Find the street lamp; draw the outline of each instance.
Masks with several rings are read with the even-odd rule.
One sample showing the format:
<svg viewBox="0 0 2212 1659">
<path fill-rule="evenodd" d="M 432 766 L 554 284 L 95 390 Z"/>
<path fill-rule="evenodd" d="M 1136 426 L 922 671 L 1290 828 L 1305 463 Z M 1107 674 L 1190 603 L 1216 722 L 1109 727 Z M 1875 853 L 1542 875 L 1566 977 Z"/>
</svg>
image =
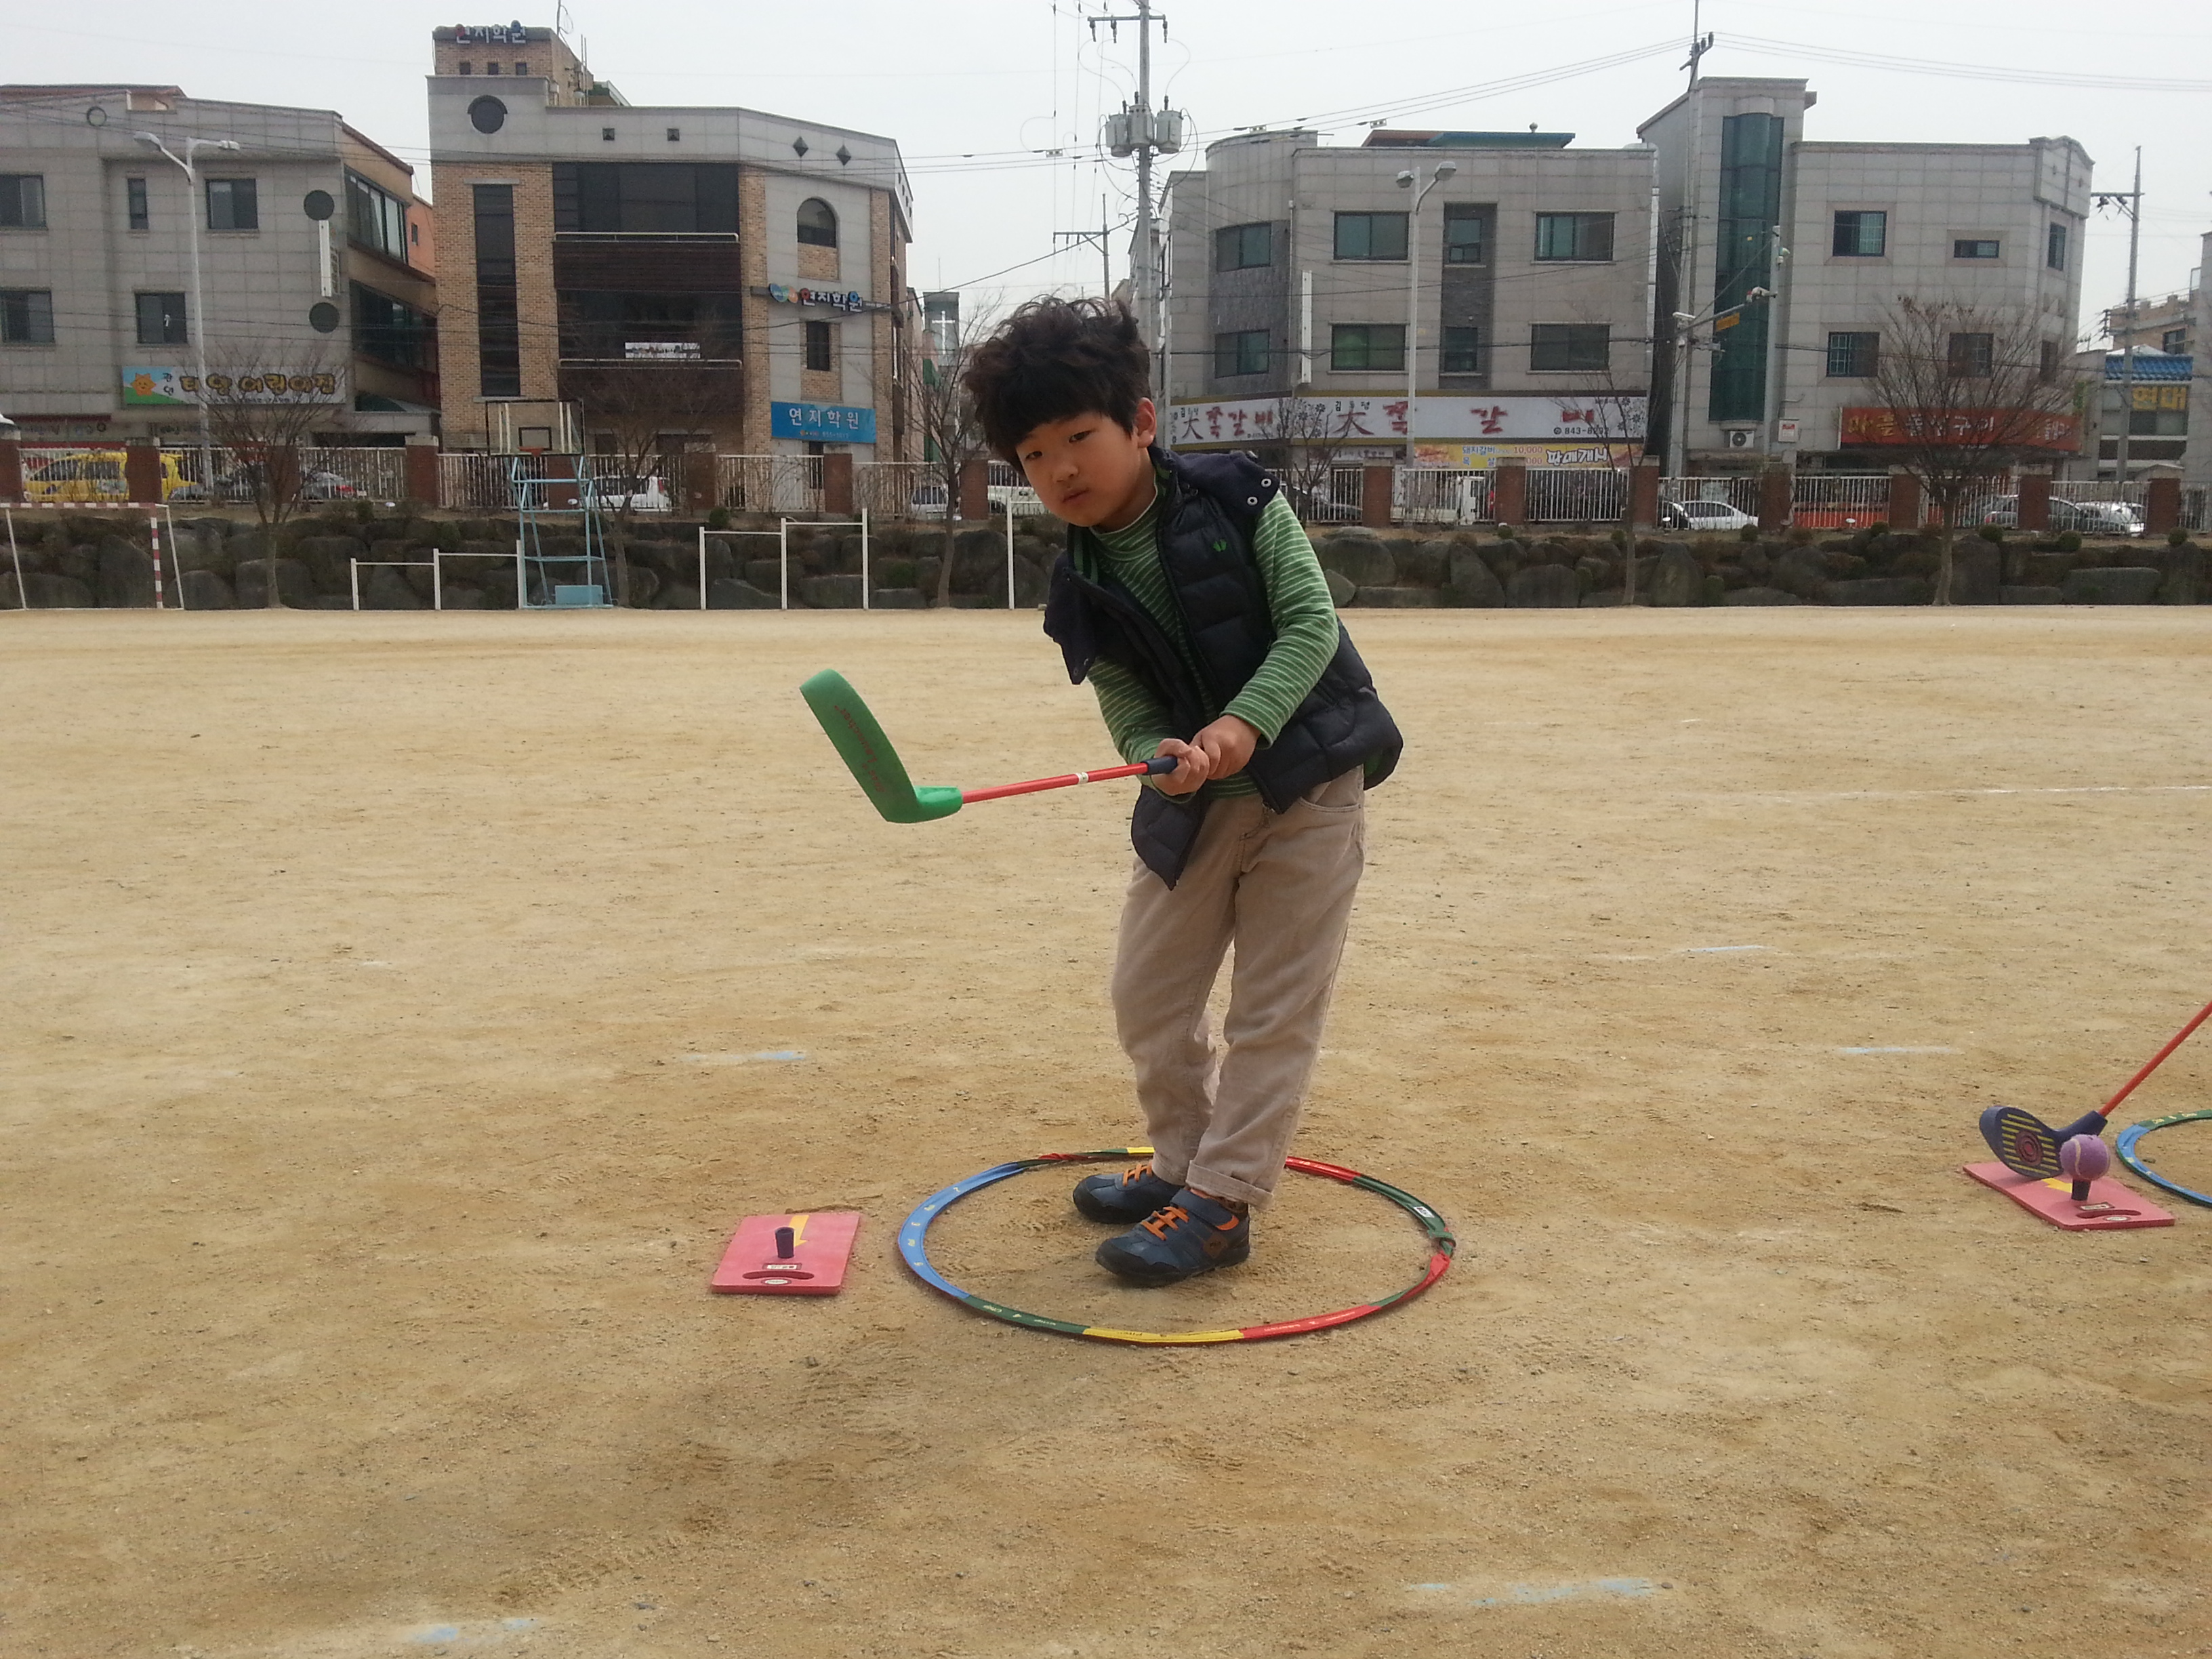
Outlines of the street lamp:
<svg viewBox="0 0 2212 1659">
<path fill-rule="evenodd" d="M 198 380 L 200 482 L 203 498 L 211 503 L 216 496 L 207 401 L 209 392 L 198 228 L 202 204 L 193 157 L 203 148 L 236 152 L 243 147 L 235 140 L 193 137 L 183 141 L 183 156 L 174 154 L 155 133 L 141 131 L 131 134 L 134 140 L 154 149 L 182 169 L 188 181 L 187 220 L 191 270 L 191 328 Z"/>
<path fill-rule="evenodd" d="M 1408 466 L 1416 461 L 1414 417 L 1418 395 L 1418 364 L 1419 215 L 1421 205 L 1431 189 L 1457 173 L 1455 163 L 1447 161 L 1437 163 L 1430 179 L 1415 192 L 1408 218 L 1408 247 L 1409 285 L 1406 350 L 1408 391 L 1406 417 L 1406 458 Z M 1396 174 L 1396 184 L 1402 189 L 1413 189 L 1417 182 L 1418 170 L 1407 169 Z"/>
</svg>

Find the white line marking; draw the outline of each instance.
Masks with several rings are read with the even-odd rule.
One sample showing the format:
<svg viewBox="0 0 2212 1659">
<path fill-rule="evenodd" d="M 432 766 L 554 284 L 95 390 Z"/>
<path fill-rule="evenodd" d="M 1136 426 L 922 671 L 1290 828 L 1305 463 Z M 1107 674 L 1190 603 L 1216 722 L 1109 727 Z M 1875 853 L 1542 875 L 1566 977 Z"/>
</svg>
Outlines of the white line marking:
<svg viewBox="0 0 2212 1659">
<path fill-rule="evenodd" d="M 1889 1054 L 1954 1054 L 1959 1052 L 1955 1048 L 1948 1046 L 1863 1046 L 1838 1048 L 1835 1052 L 1844 1055 Z"/>
<path fill-rule="evenodd" d="M 1771 947 L 1758 945 L 1733 945 L 1699 947 L 1684 947 L 1681 953 L 1692 954 L 1715 954 L 1769 951 Z"/>
</svg>

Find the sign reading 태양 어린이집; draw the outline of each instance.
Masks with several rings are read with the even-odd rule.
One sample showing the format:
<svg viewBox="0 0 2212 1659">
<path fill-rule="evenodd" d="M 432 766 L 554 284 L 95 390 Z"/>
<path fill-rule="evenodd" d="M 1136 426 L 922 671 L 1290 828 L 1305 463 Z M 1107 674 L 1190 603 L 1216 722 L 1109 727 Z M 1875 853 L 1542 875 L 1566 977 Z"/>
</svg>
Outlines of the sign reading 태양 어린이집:
<svg viewBox="0 0 2212 1659">
<path fill-rule="evenodd" d="M 1407 437 L 1407 399 L 1402 395 L 1363 394 L 1330 397 L 1295 397 L 1187 402 L 1175 405 L 1171 413 L 1171 441 L 1179 447 L 1266 441 L 1342 446 Z M 1416 440 L 1474 441 L 1573 441 L 1596 443 L 1634 441 L 1645 435 L 1646 399 L 1642 396 L 1592 392 L 1534 396 L 1421 396 L 1413 408 Z"/>
<path fill-rule="evenodd" d="M 779 400 L 771 404 L 771 437 L 843 443 L 873 444 L 876 441 L 876 411 L 871 408 Z"/>
<path fill-rule="evenodd" d="M 211 372 L 206 383 L 212 399 L 204 399 L 198 374 L 173 368 L 132 366 L 120 370 L 123 404 L 136 406 L 193 406 L 208 400 L 218 403 L 336 403 L 341 400 L 337 375 L 327 372 L 293 374 L 276 370 L 235 374 Z"/>
</svg>

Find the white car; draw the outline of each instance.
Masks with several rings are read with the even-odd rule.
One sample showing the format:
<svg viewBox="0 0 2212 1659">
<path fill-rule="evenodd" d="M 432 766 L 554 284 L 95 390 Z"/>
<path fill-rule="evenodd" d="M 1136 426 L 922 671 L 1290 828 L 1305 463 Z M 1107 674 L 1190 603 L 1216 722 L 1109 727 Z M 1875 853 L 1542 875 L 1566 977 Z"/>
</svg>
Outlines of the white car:
<svg viewBox="0 0 2212 1659">
<path fill-rule="evenodd" d="M 908 505 L 908 517 L 917 520 L 944 519 L 948 515 L 949 495 L 943 483 L 922 483 L 914 486 Z"/>
<path fill-rule="evenodd" d="M 1044 510 L 1041 498 L 1034 489 L 1026 484 L 1012 485 L 994 485 L 988 486 L 989 510 L 994 513 L 1012 513 L 1018 516 L 1042 514 Z"/>
<path fill-rule="evenodd" d="M 617 477 L 599 478 L 594 482 L 594 494 L 599 506 L 606 510 L 660 513 L 672 512 L 672 503 L 664 478 L 657 477 Z"/>
<path fill-rule="evenodd" d="M 1736 531 L 1758 525 L 1757 518 L 1724 501 L 1708 500 L 1692 500 L 1662 503 L 1659 520 L 1662 528 L 1723 532 Z"/>
<path fill-rule="evenodd" d="M 2072 501 L 2069 527 L 2081 533 L 2095 536 L 2134 538 L 2145 535 L 2146 525 L 2141 508 L 2128 501 Z M 2051 504 L 2055 510 L 2060 504 L 2055 501 Z"/>
</svg>

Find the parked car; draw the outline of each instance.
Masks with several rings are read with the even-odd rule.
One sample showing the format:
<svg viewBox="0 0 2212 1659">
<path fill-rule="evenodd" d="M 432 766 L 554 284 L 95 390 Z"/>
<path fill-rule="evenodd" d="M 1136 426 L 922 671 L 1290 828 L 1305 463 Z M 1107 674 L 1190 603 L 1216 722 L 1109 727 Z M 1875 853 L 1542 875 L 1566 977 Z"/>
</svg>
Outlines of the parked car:
<svg viewBox="0 0 2212 1659">
<path fill-rule="evenodd" d="M 917 520 L 944 519 L 948 515 L 949 496 L 945 486 L 940 482 L 926 482 L 915 485 L 908 504 L 908 517 Z"/>
<path fill-rule="evenodd" d="M 122 501 L 129 498 L 125 451 L 114 449 L 73 453 L 52 459 L 25 473 L 23 499 L 27 502 Z M 178 459 L 167 451 L 161 453 L 162 495 L 165 500 L 185 499 L 191 486 L 185 482 Z"/>
<path fill-rule="evenodd" d="M 2145 534 L 2145 523 L 2140 508 L 2126 501 L 2076 501 L 2053 497 L 2048 501 L 2047 525 L 2051 532 L 2070 531 L 2087 535 L 2104 537 L 2135 537 Z M 1978 517 L 1981 524 L 2005 528 L 2018 526 L 2018 496 L 2010 495 L 1988 498 Z"/>
<path fill-rule="evenodd" d="M 988 510 L 995 514 L 1013 513 L 1019 515 L 1040 514 L 1044 511 L 1041 497 L 1027 484 L 988 486 Z"/>
<path fill-rule="evenodd" d="M 1723 501 L 1692 500 L 1662 503 L 1660 514 L 1660 527 L 1707 532 L 1730 532 L 1757 525 L 1757 518 Z"/>
<path fill-rule="evenodd" d="M 671 512 L 672 503 L 665 479 L 659 477 L 617 476 L 596 479 L 593 490 L 599 505 L 606 510 L 656 513 Z"/>
<path fill-rule="evenodd" d="M 362 493 L 355 485 L 337 472 L 319 469 L 307 471 L 302 475 L 298 499 L 311 502 L 356 498 Z M 249 463 L 216 477 L 214 500 L 245 502 L 255 500 L 260 475 L 258 465 Z M 172 501 L 203 501 L 209 497 L 197 483 L 183 483 L 169 495 Z"/>
</svg>

